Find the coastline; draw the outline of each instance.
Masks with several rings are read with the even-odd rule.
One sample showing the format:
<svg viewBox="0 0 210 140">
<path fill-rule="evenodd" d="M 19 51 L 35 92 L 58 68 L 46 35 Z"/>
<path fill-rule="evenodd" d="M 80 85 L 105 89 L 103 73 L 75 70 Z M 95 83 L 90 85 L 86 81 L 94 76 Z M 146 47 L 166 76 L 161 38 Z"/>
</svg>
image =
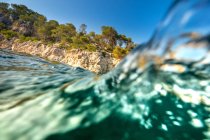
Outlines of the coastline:
<svg viewBox="0 0 210 140">
<path fill-rule="evenodd" d="M 50 44 L 47 45 L 40 41 L 31 41 L 21 42 L 17 39 L 12 39 L 10 40 L 4 40 L 0 41 L 0 49 L 10 49 L 11 51 L 29 54 L 34 56 L 38 56 L 51 61 L 61 62 L 62 63 L 67 64 L 74 67 L 80 67 L 98 74 L 103 74 L 109 71 L 115 67 L 120 61 L 120 59 L 117 59 L 112 56 L 111 53 L 96 51 L 97 52 L 92 52 L 85 50 L 78 49 L 74 49 L 68 50 L 61 48 L 59 43 Z"/>
</svg>

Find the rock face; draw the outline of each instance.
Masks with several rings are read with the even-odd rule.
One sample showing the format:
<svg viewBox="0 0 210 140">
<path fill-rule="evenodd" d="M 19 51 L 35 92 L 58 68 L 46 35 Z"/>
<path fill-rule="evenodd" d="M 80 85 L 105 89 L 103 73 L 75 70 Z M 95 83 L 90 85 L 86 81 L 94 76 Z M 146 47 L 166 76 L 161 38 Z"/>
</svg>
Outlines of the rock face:
<svg viewBox="0 0 210 140">
<path fill-rule="evenodd" d="M 12 51 L 24 53 L 42 57 L 50 60 L 53 61 L 61 62 L 75 67 L 80 67 L 91 71 L 100 74 L 106 73 L 116 66 L 120 61 L 119 59 L 116 59 L 111 56 L 111 54 L 102 52 L 91 52 L 83 50 L 76 49 L 72 50 L 65 50 L 61 48 L 58 48 L 59 44 L 46 45 L 41 42 L 35 42 L 29 41 L 21 43 L 17 40 L 13 40 L 7 41 L 8 40 L 4 40 L 0 42 L 0 48 L 11 49 Z"/>
</svg>

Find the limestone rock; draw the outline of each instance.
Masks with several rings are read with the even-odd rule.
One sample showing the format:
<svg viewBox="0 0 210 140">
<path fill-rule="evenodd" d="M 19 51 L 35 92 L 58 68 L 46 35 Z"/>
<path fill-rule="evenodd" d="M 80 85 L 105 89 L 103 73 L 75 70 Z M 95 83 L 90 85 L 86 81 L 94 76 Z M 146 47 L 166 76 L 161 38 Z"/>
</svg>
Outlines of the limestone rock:
<svg viewBox="0 0 210 140">
<path fill-rule="evenodd" d="M 8 41 L 6 40 L 2 40 L 0 44 L 0 48 L 5 48 L 10 49 L 16 52 L 19 52 L 33 55 L 48 59 L 48 60 L 61 62 L 75 67 L 80 67 L 91 71 L 100 74 L 106 73 L 107 72 L 114 68 L 120 61 L 121 60 L 113 58 L 111 54 L 103 52 L 91 52 L 83 50 L 75 49 L 71 50 L 67 50 L 60 48 L 59 49 L 59 44 L 46 45 L 44 44 L 40 41 L 37 42 L 29 41 L 21 43 L 21 42 L 17 40 L 12 40 Z"/>
</svg>

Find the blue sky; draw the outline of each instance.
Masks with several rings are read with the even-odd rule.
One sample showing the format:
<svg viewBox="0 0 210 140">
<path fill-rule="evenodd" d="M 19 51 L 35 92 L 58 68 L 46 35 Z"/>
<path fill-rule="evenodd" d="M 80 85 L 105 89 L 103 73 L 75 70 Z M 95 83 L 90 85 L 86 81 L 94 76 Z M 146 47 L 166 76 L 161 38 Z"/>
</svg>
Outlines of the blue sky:
<svg viewBox="0 0 210 140">
<path fill-rule="evenodd" d="M 39 13 L 45 15 L 49 19 L 53 19 L 59 21 L 59 23 L 65 23 L 69 22 L 74 24 L 77 27 L 83 23 L 87 24 L 87 31 L 95 31 L 96 33 L 100 33 L 101 26 L 106 25 L 113 26 L 119 33 L 124 34 L 133 39 L 137 43 L 141 43 L 147 41 L 151 36 L 160 20 L 162 19 L 173 0 L 0 0 L 0 2 L 6 2 L 10 3 L 23 4 L 27 6 L 31 9 Z"/>
</svg>

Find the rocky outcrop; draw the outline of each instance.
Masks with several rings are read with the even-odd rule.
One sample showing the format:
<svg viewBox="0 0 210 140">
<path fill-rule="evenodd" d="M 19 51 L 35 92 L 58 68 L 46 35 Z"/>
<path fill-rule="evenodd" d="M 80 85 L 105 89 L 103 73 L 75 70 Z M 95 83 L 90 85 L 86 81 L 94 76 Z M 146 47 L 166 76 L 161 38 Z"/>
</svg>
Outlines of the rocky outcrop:
<svg viewBox="0 0 210 140">
<path fill-rule="evenodd" d="M 17 40 L 12 40 L 8 41 L 6 40 L 2 40 L 0 44 L 0 48 L 4 48 L 11 49 L 12 51 L 24 53 L 42 57 L 48 59 L 52 61 L 56 61 L 60 62 L 76 67 L 80 67 L 91 71 L 100 74 L 108 72 L 118 64 L 120 60 L 112 57 L 111 54 L 103 52 L 91 52 L 83 50 L 76 49 L 72 50 L 67 50 L 60 48 L 59 49 L 59 44 L 46 45 L 41 42 L 37 42 L 29 41 L 21 43 L 21 42 Z"/>
</svg>

